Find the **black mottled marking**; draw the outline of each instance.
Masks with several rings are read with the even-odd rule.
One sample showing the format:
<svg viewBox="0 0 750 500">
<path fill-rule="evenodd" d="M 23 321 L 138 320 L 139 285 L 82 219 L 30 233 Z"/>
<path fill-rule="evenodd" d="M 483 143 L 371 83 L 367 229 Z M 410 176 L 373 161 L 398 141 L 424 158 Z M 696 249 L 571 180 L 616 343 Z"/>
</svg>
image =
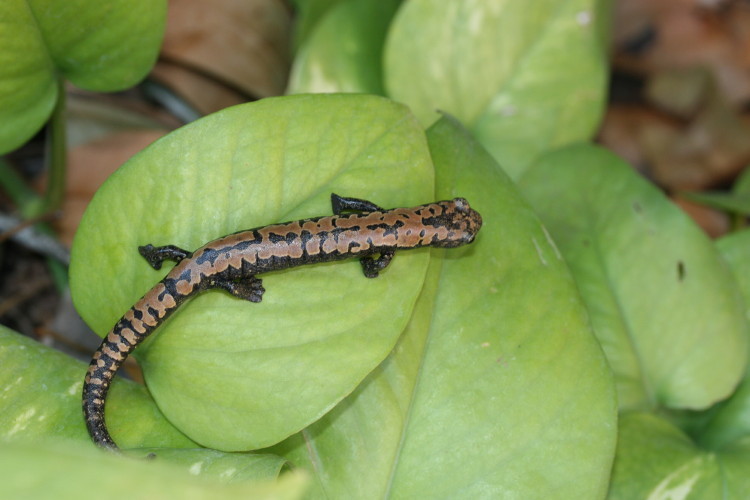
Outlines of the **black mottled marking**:
<svg viewBox="0 0 750 500">
<path fill-rule="evenodd" d="M 223 254 L 229 248 L 216 249 L 208 248 L 203 251 L 199 256 L 195 258 L 195 262 L 199 265 L 207 263 L 213 264 L 222 252 Z M 189 269 L 184 273 L 190 274 Z M 182 279 L 186 278 L 181 277 Z"/>
<path fill-rule="evenodd" d="M 263 238 L 257 228 L 252 230 L 239 231 L 239 232 L 233 234 L 247 233 L 247 236 L 233 246 L 227 247 L 223 249 L 230 252 L 241 252 L 246 251 L 250 249 L 263 243 Z"/>
<path fill-rule="evenodd" d="M 125 336 L 121 335 L 119 338 L 120 343 L 124 344 L 126 347 L 130 347 L 132 345 L 131 343 Z M 133 331 L 135 331 L 134 329 Z"/>
<path fill-rule="evenodd" d="M 292 245 L 299 236 L 300 235 L 290 232 L 285 234 L 269 233 L 268 236 L 269 241 L 274 244 L 282 242 Z"/>
<path fill-rule="evenodd" d="M 422 223 L 424 226 L 441 227 L 447 227 L 449 224 L 449 219 L 442 215 L 438 215 L 436 216 L 426 217 L 422 219 Z"/>
<path fill-rule="evenodd" d="M 158 298 L 162 303 L 167 296 L 176 297 L 180 295 L 176 290 L 176 280 L 169 277 L 162 281 L 164 288 L 166 289 L 159 294 Z M 189 273 L 183 273 L 188 275 L 186 276 L 184 275 L 178 279 L 190 279 Z"/>
<path fill-rule="evenodd" d="M 457 199 L 405 209 L 385 210 L 369 201 L 332 195 L 332 206 L 336 215 L 346 210 L 360 213 L 319 217 L 275 225 L 278 230 L 268 234 L 267 240 L 261 235 L 262 228 L 240 231 L 208 243 L 193 253 L 172 245 L 155 247 L 151 244 L 139 247 L 139 251 L 153 267 L 158 269 L 164 260 L 173 260 L 179 263 L 120 319 L 100 345 L 90 362 L 82 394 L 85 423 L 94 443 L 109 450 L 117 450 L 117 446 L 109 434 L 104 419 L 105 402 L 110 383 L 125 358 L 184 302 L 197 293 L 213 288 L 219 288 L 247 301 L 260 302 L 265 291 L 257 274 L 309 264 L 359 257 L 364 275 L 372 279 L 390 264 L 396 250 L 431 245 L 450 248 L 471 242 L 482 224 L 481 216 L 470 208 L 465 200 Z M 310 222 L 331 230 L 322 229 L 313 233 L 299 228 Z M 349 241 L 346 250 L 341 251 L 336 244 L 344 234 Z M 139 332 L 126 317 L 129 313 L 141 324 L 143 331 Z M 153 324 L 143 323 L 144 311 L 154 318 Z M 316 240 L 315 254 L 307 251 L 308 243 Z M 133 331 L 133 342 L 122 335 L 127 330 Z M 104 351 L 108 350 L 122 359 L 114 359 Z M 341 227 L 339 222 L 344 220 L 352 227 Z M 289 248 L 274 245 L 286 242 Z M 178 292 L 177 283 L 185 293 Z"/>
<path fill-rule="evenodd" d="M 330 236 L 334 241 L 338 241 L 340 235 L 350 232 L 358 232 L 361 230 L 360 226 L 354 226 L 350 228 L 345 228 L 337 227 L 330 231 L 326 233 L 326 236 Z"/>
<path fill-rule="evenodd" d="M 147 310 L 151 317 L 157 319 L 159 318 L 159 314 L 158 310 L 149 305 L 148 307 L 147 305 Z"/>
<path fill-rule="evenodd" d="M 307 230 L 302 230 L 300 233 L 300 245 L 304 252 L 307 253 L 307 246 L 309 241 L 313 238 L 313 234 Z M 325 242 L 328 236 L 327 231 L 318 236 L 322 236 L 320 237 L 321 244 Z"/>
</svg>

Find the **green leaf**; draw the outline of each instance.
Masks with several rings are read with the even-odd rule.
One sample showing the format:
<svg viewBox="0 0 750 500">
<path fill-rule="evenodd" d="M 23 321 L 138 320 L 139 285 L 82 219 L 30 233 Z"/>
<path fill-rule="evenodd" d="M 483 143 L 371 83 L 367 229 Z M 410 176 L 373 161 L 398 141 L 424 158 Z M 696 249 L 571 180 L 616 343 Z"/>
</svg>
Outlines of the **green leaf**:
<svg viewBox="0 0 750 500">
<path fill-rule="evenodd" d="M 7 440 L 33 440 L 68 439 L 92 444 L 86 430 L 81 409 L 81 396 L 83 380 L 87 365 L 0 326 L 0 385 L 3 389 L 0 393 L 0 438 Z M 167 422 L 154 404 L 144 387 L 125 380 L 118 380 L 113 385 L 108 401 L 107 414 L 116 439 L 127 447 L 142 447 L 146 445 L 157 447 L 194 447 L 195 445 Z"/>
<path fill-rule="evenodd" d="M 316 95 L 276 98 L 230 108 L 197 121 L 161 139 L 131 159 L 103 185 L 90 204 L 76 235 L 71 258 L 71 289 L 77 309 L 94 330 L 103 336 L 122 314 L 167 271 L 153 271 L 137 251 L 138 244 L 174 245 L 192 250 L 217 237 L 243 229 L 331 213 L 330 193 L 365 198 L 385 207 L 409 206 L 433 200 L 433 172 L 423 130 L 405 107 L 374 96 Z M 426 249 L 405 253 L 376 280 L 365 279 L 357 260 L 302 268 L 262 276 L 266 290 L 262 304 L 252 304 L 219 291 L 207 292 L 185 304 L 136 353 L 155 401 L 172 423 L 201 445 L 224 450 L 246 450 L 272 445 L 312 423 L 347 395 L 387 356 L 407 322 L 423 281 L 430 254 Z"/>
<path fill-rule="evenodd" d="M 0 441 L 26 442 L 33 447 L 55 446 L 54 441 L 60 442 L 59 447 L 94 447 L 86 430 L 81 409 L 81 389 L 87 365 L 0 326 L 0 387 L 5 388 L 0 394 Z M 128 450 L 129 455 L 141 457 L 154 453 L 159 462 L 166 462 L 193 475 L 211 476 L 226 483 L 250 480 L 275 479 L 287 461 L 279 456 L 251 454 L 229 454 L 212 450 L 200 449 L 166 421 L 143 387 L 126 380 L 114 382 L 107 409 L 113 428 L 118 429 L 114 436 L 121 444 L 138 450 Z M 145 443 L 159 448 L 143 448 Z"/>
<path fill-rule="evenodd" d="M 183 469 L 193 475 L 216 478 L 223 483 L 236 483 L 251 480 L 269 480 L 277 478 L 288 462 L 281 457 L 269 454 L 239 453 L 229 453 L 206 449 L 148 448 L 137 449 L 137 455 L 147 460 L 159 460 Z M 136 455 L 129 450 L 128 455 Z"/>
<path fill-rule="evenodd" d="M 744 373 L 748 350 L 748 329 L 744 308 L 735 283 L 713 244 L 699 228 L 660 192 L 614 155 L 600 148 L 578 145 L 548 154 L 525 174 L 519 183 L 554 238 L 572 270 L 589 311 L 594 329 L 615 374 L 621 409 L 683 408 L 703 409 L 731 394 Z"/>
<path fill-rule="evenodd" d="M 188 472 L 163 461 L 158 457 L 152 460 L 132 460 L 76 444 L 68 443 L 64 446 L 0 443 L 0 467 L 3 471 L 3 479 L 0 483 L 0 498 L 100 499 L 104 493 L 108 499 L 152 498 L 167 499 L 217 499 L 262 499 L 289 500 L 301 498 L 308 482 L 304 474 L 297 472 L 282 475 L 279 480 L 233 482 L 228 485 L 227 474 L 218 480 L 201 474 L 202 461 L 196 461 Z"/>
<path fill-rule="evenodd" d="M 166 2 L 162 0 L 113 0 L 106 2 L 87 0 L 72 0 L 61 2 L 46 0 L 4 0 L 0 5 L 0 66 L 3 70 L 0 74 L 0 153 L 12 150 L 24 142 L 38 130 L 50 115 L 57 97 L 57 80 L 62 77 L 82 88 L 97 91 L 116 91 L 132 86 L 144 77 L 155 61 L 162 38 L 166 13 Z"/>
<path fill-rule="evenodd" d="M 686 199 L 711 207 L 731 213 L 750 215 L 750 193 L 730 193 L 729 192 L 681 192 L 680 196 Z"/>
<path fill-rule="evenodd" d="M 314 425 L 272 449 L 309 470 L 317 478 L 312 498 L 592 498 L 604 496 L 616 439 L 616 406 L 611 376 L 602 353 L 591 332 L 573 280 L 536 216 L 492 159 L 454 120 L 445 117 L 428 130 L 427 135 L 436 170 L 436 199 L 464 196 L 483 215 L 484 225 L 472 246 L 446 251 L 433 251 L 428 277 L 409 324 L 392 354 L 355 392 Z"/>
<path fill-rule="evenodd" d="M 622 415 L 619 425 L 619 442 L 608 499 L 612 500 L 640 498 L 659 499 L 665 498 L 694 499 L 725 498 L 747 498 L 750 487 L 747 471 L 750 466 L 750 441 L 746 440 L 719 452 L 700 449 L 686 435 L 666 421 L 654 415 L 639 413 Z"/>
<path fill-rule="evenodd" d="M 324 16 L 334 7 L 349 0 L 291 0 L 295 10 L 294 16 L 295 20 L 294 46 L 296 51 L 309 37 Z"/>
<path fill-rule="evenodd" d="M 513 178 L 518 177 L 533 158 L 547 149 L 591 137 L 596 129 L 602 114 L 608 68 L 607 43 L 602 31 L 608 25 L 610 1 L 606 0 L 543 0 L 532 2 L 481 0 L 470 2 L 439 2 L 432 0 L 410 0 L 398 11 L 385 47 L 385 66 L 386 87 L 389 96 L 410 106 L 422 122 L 428 124 L 437 119 L 436 110 L 446 110 L 461 120 Z"/>
<path fill-rule="evenodd" d="M 747 439 L 750 434 L 750 370 L 736 391 L 729 400 L 721 404 L 706 426 L 701 432 L 700 441 L 705 445 L 715 449 L 727 446 L 743 438 Z M 743 230 L 729 235 L 717 240 L 717 246 L 732 270 L 743 296 L 746 314 L 750 316 L 750 254 L 748 250 L 750 246 L 750 230 Z"/>
<path fill-rule="evenodd" d="M 743 194 L 750 193 L 750 168 L 746 167 L 745 168 L 735 181 L 732 187 L 732 192 L 735 194 Z"/>
<path fill-rule="evenodd" d="M 738 285 L 744 299 L 745 309 L 750 317 L 750 251 L 750 230 L 743 230 L 725 236 L 716 241 L 716 244 L 723 257 L 728 264 Z"/>
<path fill-rule="evenodd" d="M 382 69 L 382 50 L 388 26 L 401 0 L 353 0 L 335 5 L 317 25 L 313 33 L 301 47 L 295 59 L 292 69 L 287 93 L 359 92 L 364 93 L 383 94 Z"/>
</svg>

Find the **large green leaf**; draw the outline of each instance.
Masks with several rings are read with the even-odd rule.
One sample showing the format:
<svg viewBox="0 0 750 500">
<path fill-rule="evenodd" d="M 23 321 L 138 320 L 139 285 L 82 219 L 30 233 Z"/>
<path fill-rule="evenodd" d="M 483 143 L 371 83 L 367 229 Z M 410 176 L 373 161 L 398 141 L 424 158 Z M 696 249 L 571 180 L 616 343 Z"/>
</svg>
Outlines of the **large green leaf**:
<svg viewBox="0 0 750 500">
<path fill-rule="evenodd" d="M 188 472 L 157 458 L 153 460 L 131 460 L 70 442 L 65 445 L 0 443 L 0 467 L 3 472 L 3 479 L 0 483 L 0 497 L 10 499 L 100 499 L 104 495 L 109 499 L 155 498 L 164 499 L 256 499 L 291 500 L 301 498 L 308 482 L 304 474 L 298 472 L 285 474 L 278 480 L 228 482 L 226 474 L 218 479 L 202 474 L 202 461 L 195 461 Z M 234 473 L 228 468 L 229 476 Z"/>
<path fill-rule="evenodd" d="M 613 500 L 628 500 L 636 498 L 697 500 L 710 499 L 746 499 L 750 494 L 750 477 L 747 472 L 750 468 L 750 440 L 745 439 L 721 450 L 702 449 L 681 431 L 668 422 L 654 415 L 642 413 L 622 415 L 619 426 L 619 442 L 608 499 Z"/>
<path fill-rule="evenodd" d="M 59 438 L 90 442 L 84 423 L 81 407 L 81 396 L 83 380 L 87 365 L 0 326 L 0 387 L 4 387 L 0 394 L 0 438 L 7 439 L 36 440 Z M 110 396 L 107 415 L 116 431 L 115 436 L 123 445 L 135 448 L 147 446 L 160 447 L 195 447 L 193 443 L 169 424 L 155 406 L 144 387 L 125 380 L 114 383 Z"/>
<path fill-rule="evenodd" d="M 455 121 L 445 118 L 430 128 L 427 135 L 436 170 L 436 199 L 465 196 L 482 215 L 485 222 L 474 245 L 460 249 L 433 252 L 427 280 L 409 324 L 390 357 L 350 396 L 322 419 L 273 449 L 316 475 L 315 498 L 594 498 L 604 496 L 616 439 L 616 406 L 610 372 L 591 331 L 571 276 L 536 216 L 492 159 Z"/>
<path fill-rule="evenodd" d="M 744 373 L 748 350 L 748 330 L 744 307 L 735 282 L 713 244 L 695 224 L 660 192 L 614 155 L 596 147 L 580 145 L 546 155 L 520 179 L 522 188 L 537 210 L 571 268 L 588 308 L 595 331 L 615 373 L 621 409 L 685 408 L 703 409 L 730 395 Z"/>
<path fill-rule="evenodd" d="M 412 205 L 433 200 L 433 173 L 424 133 L 406 108 L 375 96 L 317 95 L 276 98 L 223 110 L 172 133 L 132 158 L 97 193 L 83 218 L 72 249 L 71 288 L 79 313 L 102 336 L 119 317 L 167 271 L 153 271 L 137 252 L 138 244 L 174 244 L 190 250 L 224 234 L 277 222 L 331 213 L 330 193 L 367 198 L 385 207 Z M 408 320 L 425 276 L 430 252 L 418 249 L 399 258 L 375 281 L 364 278 L 358 261 L 308 267 L 262 276 L 267 290 L 261 304 L 251 304 L 218 291 L 205 293 L 187 303 L 136 353 L 155 401 L 170 421 L 201 445 L 227 450 L 243 450 L 272 445 L 316 420 L 350 392 L 389 353 Z"/>
<path fill-rule="evenodd" d="M 602 113 L 608 68 L 606 45 L 602 31 L 608 24 L 609 0 L 539 0 L 532 2 L 505 0 L 480 0 L 469 2 L 446 2 L 438 0 L 410 0 L 399 10 L 386 42 L 384 71 L 388 95 L 410 106 L 424 124 L 437 119 L 435 109 L 445 110 L 458 117 L 493 155 L 512 177 L 517 177 L 534 157 L 546 149 L 590 137 L 594 132 Z"/>
<path fill-rule="evenodd" d="M 748 370 L 743 381 L 731 398 L 720 406 L 708 422 L 705 428 L 701 430 L 700 441 L 706 446 L 717 448 L 730 445 L 740 439 L 748 439 L 750 435 L 750 370 Z M 745 230 L 724 237 L 717 241 L 717 246 L 730 266 L 743 294 L 746 312 L 750 315 L 750 230 Z M 750 455 L 747 462 L 750 466 Z"/>
<path fill-rule="evenodd" d="M 103 2 L 88 0 L 3 0 L 0 4 L 0 102 L 0 152 L 6 152 L 22 144 L 42 126 L 51 112 L 57 98 L 59 77 L 65 78 L 81 88 L 98 91 L 113 91 L 132 86 L 144 77 L 155 61 L 162 38 L 166 13 L 166 0 L 114 0 Z"/>
<path fill-rule="evenodd" d="M 301 47 L 294 61 L 287 93 L 324 92 L 357 92 L 377 94 L 384 94 L 381 57 L 382 49 L 388 26 L 401 0 L 351 0 L 333 7 L 318 24 L 314 32 Z"/>
<path fill-rule="evenodd" d="M 745 168 L 735 181 L 730 192 L 719 191 L 711 192 L 686 192 L 680 193 L 680 196 L 692 201 L 735 214 L 746 215 L 750 214 L 750 168 Z"/>
<path fill-rule="evenodd" d="M 733 193 L 714 191 L 716 192 L 686 192 L 680 193 L 680 196 L 691 201 L 731 213 L 746 215 L 750 215 L 750 193 Z"/>
<path fill-rule="evenodd" d="M 750 494 L 750 480 L 747 473 L 750 468 L 750 379 L 746 373 L 745 379 L 731 398 L 708 411 L 686 416 L 692 424 L 691 436 L 686 435 L 670 423 L 653 415 L 635 414 L 622 417 L 620 428 L 620 440 L 613 474 L 610 497 L 614 499 L 651 498 L 678 497 L 684 499 L 725 498 L 748 498 Z M 717 245 L 732 269 L 743 293 L 746 311 L 750 309 L 750 231 L 744 231 L 721 238 Z"/>
<path fill-rule="evenodd" d="M 81 407 L 81 391 L 86 365 L 14 332 L 0 327 L 0 397 L 0 440 L 27 443 L 31 450 L 48 446 L 69 447 L 94 446 L 86 432 Z M 156 453 L 159 462 L 167 462 L 195 475 L 212 476 L 226 482 L 276 478 L 286 461 L 278 456 L 246 454 L 229 454 L 211 450 L 200 449 L 165 420 L 144 387 L 125 380 L 114 383 L 107 410 L 118 441 L 124 446 L 137 449 L 132 452 L 133 456 L 144 457 L 150 453 Z M 149 449 L 143 446 L 159 447 Z"/>
<path fill-rule="evenodd" d="M 337 5 L 348 0 L 290 0 L 295 10 L 294 15 L 295 22 L 294 31 L 294 47 L 297 51 L 301 45 L 305 42 L 328 11 Z"/>
</svg>

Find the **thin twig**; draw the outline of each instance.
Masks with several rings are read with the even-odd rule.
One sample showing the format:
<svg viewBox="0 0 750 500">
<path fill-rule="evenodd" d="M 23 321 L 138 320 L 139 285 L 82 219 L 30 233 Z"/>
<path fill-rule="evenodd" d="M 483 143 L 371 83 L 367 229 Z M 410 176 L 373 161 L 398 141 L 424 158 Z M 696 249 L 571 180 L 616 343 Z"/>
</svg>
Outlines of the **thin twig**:
<svg viewBox="0 0 750 500">
<path fill-rule="evenodd" d="M 27 227 L 32 226 L 40 222 L 48 222 L 59 217 L 59 212 L 52 213 L 48 213 L 44 214 L 24 220 L 19 221 L 17 225 L 0 233 L 0 244 L 14 235 Z"/>
<path fill-rule="evenodd" d="M 59 242 L 54 238 L 37 230 L 36 228 L 17 218 L 6 215 L 0 214 L 0 231 L 3 237 L 6 233 L 10 233 L 9 238 L 15 242 L 29 249 L 44 255 L 55 259 L 68 266 L 70 260 L 69 251 Z"/>
<path fill-rule="evenodd" d="M 28 284 L 12 296 L 1 302 L 0 303 L 0 317 L 36 296 L 37 294 L 52 284 L 50 280 L 35 280 Z"/>
</svg>

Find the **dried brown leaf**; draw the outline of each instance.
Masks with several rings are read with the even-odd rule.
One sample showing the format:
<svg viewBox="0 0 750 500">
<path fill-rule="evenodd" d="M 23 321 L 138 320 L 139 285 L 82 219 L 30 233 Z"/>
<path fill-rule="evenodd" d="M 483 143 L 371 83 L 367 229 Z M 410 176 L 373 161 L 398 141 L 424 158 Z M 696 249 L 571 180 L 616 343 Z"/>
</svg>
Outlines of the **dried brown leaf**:
<svg viewBox="0 0 750 500">
<path fill-rule="evenodd" d="M 201 74 L 249 97 L 264 97 L 283 93 L 286 83 L 290 61 L 291 12 L 284 2 L 277 0 L 216 0 L 209 2 L 198 0 L 170 0 L 162 57 L 172 63 Z"/>
<path fill-rule="evenodd" d="M 66 194 L 62 209 L 63 215 L 58 224 L 58 233 L 61 241 L 65 244 L 70 245 L 84 211 L 94 193 L 109 176 L 122 164 L 135 154 L 167 132 L 152 130 L 127 130 L 114 133 L 94 141 L 78 146 L 70 151 L 68 157 L 68 164 Z"/>
</svg>

